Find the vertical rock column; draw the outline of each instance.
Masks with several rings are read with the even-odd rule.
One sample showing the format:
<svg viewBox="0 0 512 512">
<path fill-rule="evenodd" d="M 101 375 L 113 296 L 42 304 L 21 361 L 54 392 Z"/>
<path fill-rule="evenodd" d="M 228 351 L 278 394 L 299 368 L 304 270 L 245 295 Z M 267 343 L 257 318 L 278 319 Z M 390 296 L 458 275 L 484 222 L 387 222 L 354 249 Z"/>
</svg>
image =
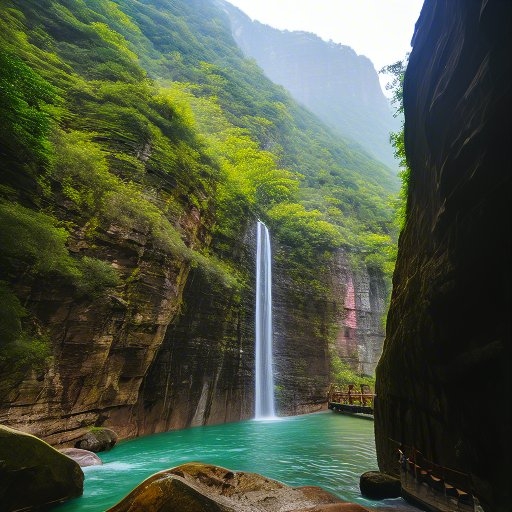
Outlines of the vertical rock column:
<svg viewBox="0 0 512 512">
<path fill-rule="evenodd" d="M 461 474 L 470 491 L 476 495 L 486 511 L 508 511 L 511 503 L 509 478 L 510 436 L 507 429 L 510 424 L 510 264 L 511 90 L 510 35 L 511 3 L 502 1 L 426 0 L 416 30 L 404 85 L 405 147 L 411 171 L 409 186 L 407 223 L 401 235 L 383 355 L 377 369 L 377 398 L 375 424 L 378 459 L 381 470 L 396 474 L 398 442 L 417 449 L 430 461 Z"/>
</svg>

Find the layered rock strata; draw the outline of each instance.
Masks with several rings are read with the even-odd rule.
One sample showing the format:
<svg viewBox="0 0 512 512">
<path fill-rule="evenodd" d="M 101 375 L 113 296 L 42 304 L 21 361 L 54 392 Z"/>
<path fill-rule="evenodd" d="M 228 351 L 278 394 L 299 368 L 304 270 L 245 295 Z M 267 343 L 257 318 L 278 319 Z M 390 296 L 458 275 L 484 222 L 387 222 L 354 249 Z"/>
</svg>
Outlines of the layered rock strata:
<svg viewBox="0 0 512 512">
<path fill-rule="evenodd" d="M 331 285 L 336 307 L 336 323 L 337 329 L 334 348 L 336 354 L 358 374 L 373 375 L 381 354 L 384 340 L 384 333 L 383 320 L 388 306 L 388 285 L 380 271 L 369 268 L 362 264 L 357 267 L 350 265 L 347 255 L 344 251 L 339 251 L 335 258 L 331 272 Z"/>
<path fill-rule="evenodd" d="M 418 451 L 432 471 L 475 495 L 485 511 L 509 511 L 511 502 L 507 463 L 510 453 L 510 401 L 507 394 L 510 390 L 510 220 L 511 138 L 510 105 L 511 96 L 510 26 L 512 3 L 499 1 L 426 0 L 413 37 L 413 47 L 404 83 L 405 147 L 411 171 L 409 184 L 407 224 L 401 236 L 383 355 L 377 369 L 377 399 L 375 411 L 376 442 L 380 469 L 398 474 L 397 455 L 398 443 L 403 443 L 408 457 Z"/>
</svg>

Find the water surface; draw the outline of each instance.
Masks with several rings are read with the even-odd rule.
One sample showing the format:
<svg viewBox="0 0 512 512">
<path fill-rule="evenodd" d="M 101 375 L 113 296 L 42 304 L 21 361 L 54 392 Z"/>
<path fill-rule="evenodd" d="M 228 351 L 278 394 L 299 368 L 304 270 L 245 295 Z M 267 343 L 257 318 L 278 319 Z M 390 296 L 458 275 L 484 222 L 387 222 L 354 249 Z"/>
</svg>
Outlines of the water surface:
<svg viewBox="0 0 512 512">
<path fill-rule="evenodd" d="M 359 491 L 359 477 L 366 471 L 377 470 L 373 425 L 373 420 L 347 416 L 328 411 L 308 415 L 270 420 L 251 420 L 215 426 L 198 427 L 154 435 L 118 443 L 111 451 L 99 453 L 104 465 L 84 468 L 85 480 L 83 496 L 52 509 L 56 512 L 102 512 L 119 501 L 143 480 L 156 472 L 194 461 L 218 465 L 232 470 L 258 473 L 292 486 L 317 485 L 331 492 L 342 499 L 370 507 L 388 506 L 394 509 L 413 510 L 405 506 L 401 499 L 376 502 L 363 499 Z"/>
</svg>

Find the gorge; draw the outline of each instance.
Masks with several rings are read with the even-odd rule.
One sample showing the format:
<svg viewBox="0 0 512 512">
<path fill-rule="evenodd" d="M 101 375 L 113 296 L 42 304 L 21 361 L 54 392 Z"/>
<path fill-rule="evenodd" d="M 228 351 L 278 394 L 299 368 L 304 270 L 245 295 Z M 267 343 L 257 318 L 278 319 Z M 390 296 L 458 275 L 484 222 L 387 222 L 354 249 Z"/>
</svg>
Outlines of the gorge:
<svg viewBox="0 0 512 512">
<path fill-rule="evenodd" d="M 0 0 L 0 106 L 2 110 L 0 200 L 0 424 L 36 435 L 57 448 L 73 446 L 91 429 L 109 427 L 123 440 L 166 431 L 247 420 L 255 415 L 255 339 L 257 219 L 262 219 L 272 232 L 275 414 L 282 417 L 324 410 L 328 385 L 342 373 L 358 379 L 376 372 L 375 438 L 380 471 L 400 477 L 397 453 L 401 444 L 410 458 L 419 453 L 442 475 L 463 475 L 456 483 L 476 496 L 485 512 L 504 512 L 510 509 L 510 371 L 510 87 L 511 3 L 498 0 L 426 0 L 417 25 L 403 87 L 405 151 L 409 169 L 406 223 L 400 235 L 391 291 L 397 232 L 390 203 L 400 188 L 393 171 L 327 126 L 268 79 L 254 61 L 247 60 L 233 38 L 233 26 L 220 1 L 46 0 L 21 2 Z M 392 293 L 385 331 L 382 323 Z"/>
<path fill-rule="evenodd" d="M 92 428 L 110 427 L 123 439 L 174 429 L 246 419 L 254 415 L 255 358 L 254 337 L 256 224 L 259 217 L 272 228 L 274 244 L 274 385 L 277 415 L 291 415 L 324 409 L 334 359 L 349 353 L 348 372 L 373 374 L 384 336 L 381 321 L 389 291 L 395 233 L 389 201 L 399 187 L 393 172 L 331 131 L 244 57 L 232 38 L 229 18 L 215 2 L 123 2 L 1 1 L 2 88 L 6 114 L 0 135 L 4 145 L 0 218 L 2 315 L 0 325 L 4 337 L 0 357 L 0 422 L 41 437 L 54 446 L 72 446 Z M 339 335 L 348 312 L 345 302 L 348 283 L 355 288 L 349 314 L 361 317 L 349 337 Z"/>
</svg>

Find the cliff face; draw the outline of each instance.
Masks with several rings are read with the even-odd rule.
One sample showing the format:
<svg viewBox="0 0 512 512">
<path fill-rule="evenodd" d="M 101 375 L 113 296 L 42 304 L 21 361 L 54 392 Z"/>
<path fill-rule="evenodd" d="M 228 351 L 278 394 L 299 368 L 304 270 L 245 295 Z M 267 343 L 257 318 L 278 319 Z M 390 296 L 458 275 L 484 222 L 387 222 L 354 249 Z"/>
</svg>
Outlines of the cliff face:
<svg viewBox="0 0 512 512">
<path fill-rule="evenodd" d="M 30 306 L 50 331 L 55 349 L 49 368 L 29 374 L 3 391 L 1 410 L 2 423 L 36 435 L 54 445 L 72 445 L 92 426 L 109 426 L 123 439 L 173 429 L 247 419 L 254 415 L 254 283 L 239 296 L 198 269 L 191 269 L 188 263 L 163 256 L 153 248 L 144 234 L 136 231 L 126 232 L 113 226 L 104 235 L 104 252 L 124 275 L 131 276 L 126 287 L 101 300 L 77 302 L 66 287 L 48 289 L 47 283 L 33 283 L 21 290 Z M 347 323 L 345 311 L 347 280 L 353 276 L 349 268 L 328 275 L 334 302 L 293 282 L 287 267 L 286 249 L 274 238 L 272 243 L 278 255 L 274 263 L 274 361 L 277 413 L 285 416 L 324 409 L 330 378 L 330 342 L 334 329 L 342 332 Z M 242 268 L 254 276 L 255 230 L 252 224 L 232 251 L 232 256 Z M 188 218 L 181 220 L 191 246 L 204 243 L 204 220 L 193 209 Z M 368 296 L 369 288 L 357 284 L 356 288 Z M 358 356 L 356 366 L 369 363 Z M 361 336 L 353 337 L 361 350 Z M 359 309 L 357 316 L 372 314 Z"/>
<path fill-rule="evenodd" d="M 326 123 L 364 148 L 367 152 L 393 169 L 397 166 L 389 140 L 389 133 L 399 129 L 399 123 L 393 117 L 389 104 L 381 90 L 377 74 L 371 61 L 366 57 L 357 55 L 351 47 L 324 41 L 312 33 L 281 31 L 248 18 L 244 13 L 228 4 L 224 4 L 232 23 L 233 36 L 245 55 L 254 59 L 272 81 L 285 87 L 297 101 L 305 106 Z"/>
<path fill-rule="evenodd" d="M 335 259 L 331 272 L 333 294 L 336 305 L 336 318 L 337 332 L 335 342 L 335 353 L 351 366 L 354 371 L 360 374 L 373 375 L 380 357 L 384 340 L 383 316 L 386 312 L 388 297 L 388 288 L 380 272 L 370 269 L 363 265 L 357 268 L 349 264 L 346 254 L 341 250 Z"/>
<path fill-rule="evenodd" d="M 139 435 L 201 425 L 221 423 L 250 418 L 254 416 L 254 287 L 248 287 L 239 298 L 233 292 L 208 279 L 198 271 L 192 270 L 185 287 L 179 316 L 168 330 L 158 353 L 143 382 L 140 397 L 133 417 Z M 233 249 L 233 257 L 254 275 L 254 258 L 253 229 L 249 228 L 246 235 Z"/>
<path fill-rule="evenodd" d="M 506 397 L 510 389 L 510 205 L 511 137 L 510 114 L 511 78 L 509 57 L 511 2 L 489 1 L 444 1 L 427 0 L 418 21 L 404 87 L 405 127 L 405 147 L 411 170 L 408 203 L 408 222 L 401 236 L 383 355 L 377 369 L 376 441 L 380 468 L 389 472 L 397 472 L 396 441 L 415 448 L 435 464 L 460 472 L 463 483 L 479 498 L 485 511 L 509 510 L 511 501 L 506 467 L 510 452 L 510 402 Z"/>
<path fill-rule="evenodd" d="M 88 297 L 78 301 L 69 288 L 50 281 L 31 281 L 18 283 L 18 292 L 51 335 L 53 354 L 48 368 L 25 375 L 20 382 L 9 382 L 10 387 L 1 390 L 1 423 L 38 435 L 51 444 L 71 444 L 91 426 L 108 424 L 118 431 L 121 437 L 130 437 L 138 433 L 133 423 L 130 411 L 138 401 L 141 384 L 163 341 L 168 327 L 178 315 L 182 301 L 183 291 L 190 269 L 189 263 L 161 253 L 152 246 L 146 234 L 135 230 L 127 231 L 112 225 L 95 244 L 104 244 L 100 251 L 125 277 L 125 286 L 117 289 L 115 294 L 92 301 Z M 181 220 L 191 245 L 203 243 L 198 236 L 203 221 L 193 207 L 189 216 Z M 86 250 L 87 245 L 77 235 L 73 243 L 75 250 Z"/>
</svg>

